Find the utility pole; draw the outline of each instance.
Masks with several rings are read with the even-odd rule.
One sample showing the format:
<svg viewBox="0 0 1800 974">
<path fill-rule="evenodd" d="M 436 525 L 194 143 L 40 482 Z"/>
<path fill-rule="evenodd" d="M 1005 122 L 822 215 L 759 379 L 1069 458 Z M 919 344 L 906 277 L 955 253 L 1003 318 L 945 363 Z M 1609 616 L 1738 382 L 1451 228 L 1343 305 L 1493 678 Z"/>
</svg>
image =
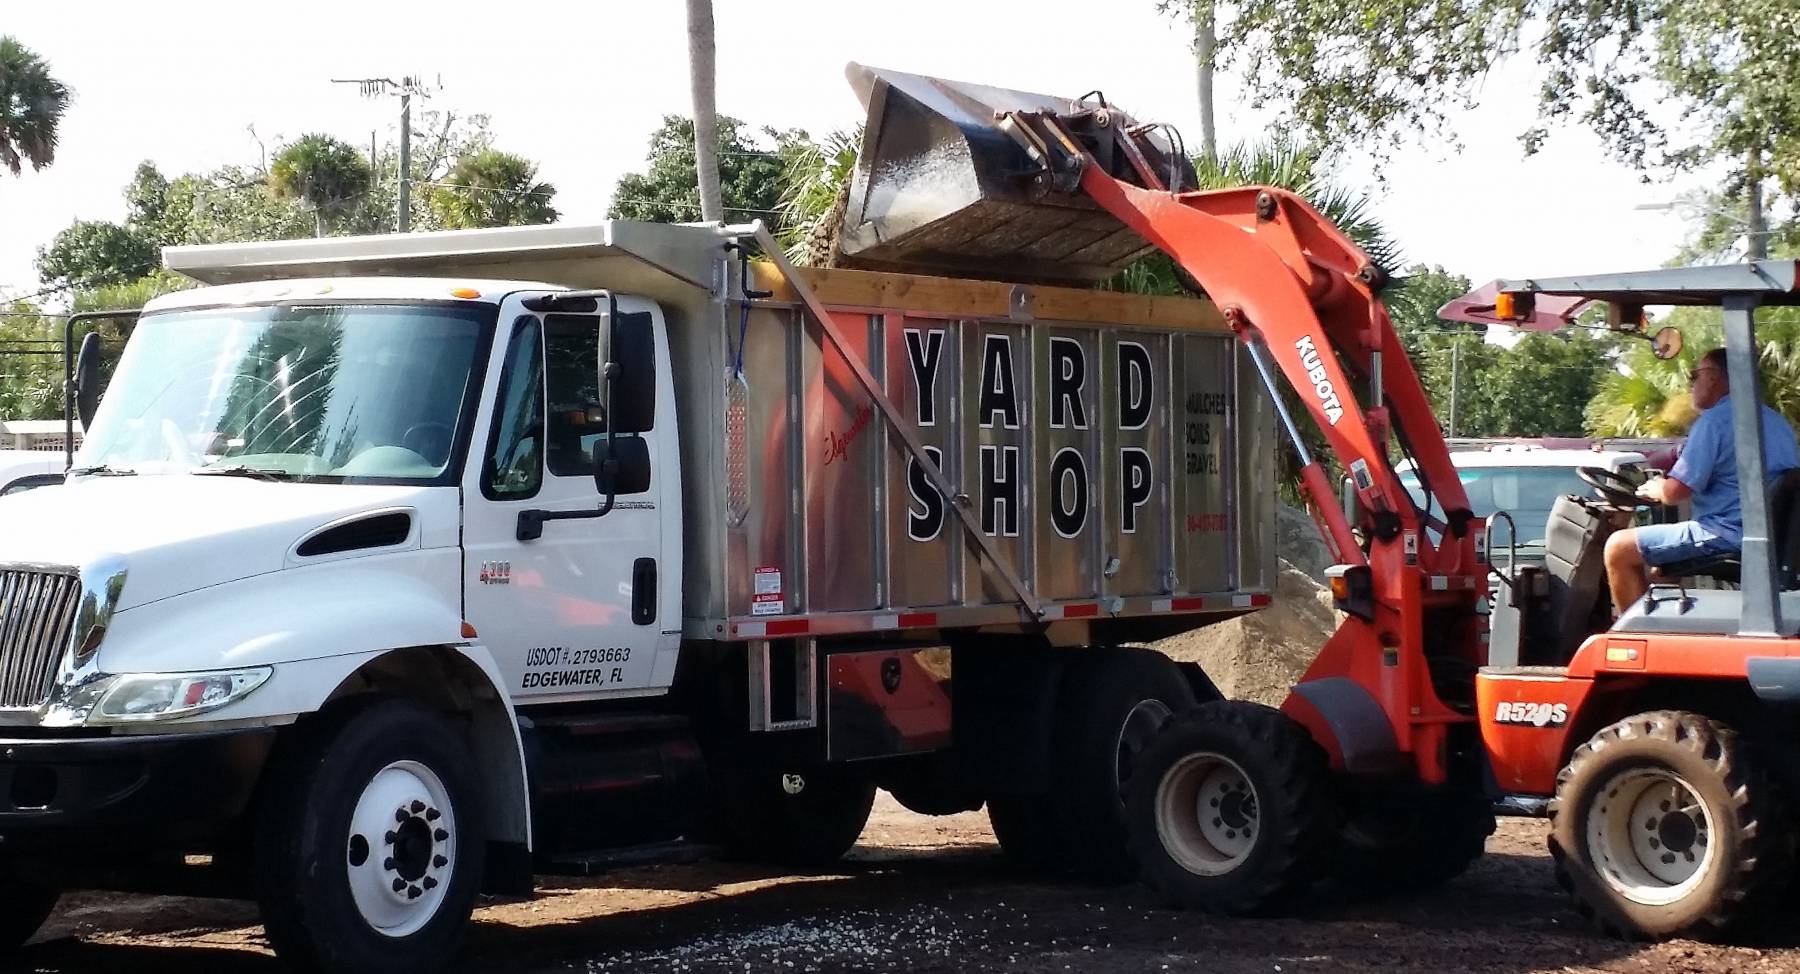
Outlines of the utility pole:
<svg viewBox="0 0 1800 974">
<path fill-rule="evenodd" d="M 1763 178 L 1761 152 L 1759 148 L 1752 148 L 1749 153 L 1745 175 L 1746 181 L 1748 214 L 1746 247 L 1748 260 L 1755 261 L 1767 259 L 1768 235 L 1763 205 L 1762 182 Z"/>
<path fill-rule="evenodd" d="M 396 232 L 405 233 L 410 231 L 410 197 L 411 189 L 410 168 L 411 101 L 414 95 L 428 97 L 441 87 L 441 79 L 436 83 L 428 86 L 422 76 L 405 76 L 399 81 L 384 77 L 352 79 L 330 79 L 334 84 L 356 84 L 366 99 L 398 94 L 401 104 L 397 185 Z"/>
<path fill-rule="evenodd" d="M 1449 426 L 1447 435 L 1452 437 L 1456 436 L 1458 414 L 1460 365 L 1460 335 L 1452 337 L 1452 369 L 1449 414 Z"/>
</svg>

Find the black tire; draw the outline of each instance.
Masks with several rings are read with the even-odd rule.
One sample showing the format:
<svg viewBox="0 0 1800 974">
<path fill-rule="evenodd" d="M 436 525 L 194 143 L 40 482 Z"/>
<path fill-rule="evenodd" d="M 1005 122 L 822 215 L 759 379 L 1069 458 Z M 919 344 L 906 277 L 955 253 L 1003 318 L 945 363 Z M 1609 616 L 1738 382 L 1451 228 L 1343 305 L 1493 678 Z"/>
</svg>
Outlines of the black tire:
<svg viewBox="0 0 1800 974">
<path fill-rule="evenodd" d="M 1492 800 L 1483 793 L 1458 788 L 1432 792 L 1383 795 L 1363 801 L 1340 829 L 1337 874 L 1360 892 L 1411 892 L 1435 888 L 1461 875 L 1485 854 L 1486 841 L 1496 829 Z"/>
<path fill-rule="evenodd" d="M 1794 859 L 1794 839 L 1788 828 L 1788 802 L 1775 782 L 1760 769 L 1745 744 L 1730 727 L 1700 715 L 1672 710 L 1639 714 L 1604 728 L 1577 750 L 1559 776 L 1549 811 L 1552 825 L 1550 844 L 1559 882 L 1570 894 L 1578 911 L 1606 933 L 1626 940 L 1713 935 L 1751 917 L 1788 879 Z"/>
<path fill-rule="evenodd" d="M 1327 756 L 1300 725 L 1271 708 L 1238 700 L 1202 704 L 1172 720 L 1140 758 L 1127 795 L 1131 850 L 1143 880 L 1171 903 L 1185 908 L 1235 915 L 1271 912 L 1290 904 L 1324 872 L 1335 833 Z M 1209 822 L 1192 812 L 1204 805 L 1219 811 Z"/>
<path fill-rule="evenodd" d="M 1061 865 L 1059 834 L 1054 811 L 1043 796 L 996 795 L 989 798 L 987 805 L 988 817 L 1003 855 L 1009 864 L 1028 873 L 1047 874 L 1055 872 Z"/>
<path fill-rule="evenodd" d="M 61 888 L 22 878 L 10 867 L 0 868 L 0 910 L 0 956 L 11 955 L 37 932 L 53 911 L 61 895 Z"/>
<path fill-rule="evenodd" d="M 836 768 L 817 767 L 786 772 L 756 769 L 728 772 L 722 777 L 714 827 L 730 857 L 788 867 L 816 868 L 836 862 L 855 845 L 870 816 L 876 788 L 871 779 Z"/>
<path fill-rule="evenodd" d="M 1052 755 L 1053 776 L 1049 807 L 1054 810 L 1054 853 L 1051 860 L 1081 878 L 1099 882 L 1124 882 L 1136 875 L 1127 842 L 1124 791 L 1136 760 L 1171 717 L 1195 706 L 1194 690 L 1171 659 L 1157 652 L 1141 649 L 1091 650 L 1067 671 L 1059 697 Z"/>
<path fill-rule="evenodd" d="M 256 824 L 255 887 L 268 939 L 278 955 L 292 967 L 340 972 L 438 971 L 449 965 L 466 929 L 482 873 L 485 838 L 473 790 L 473 768 L 460 730 L 442 717 L 406 700 L 369 700 L 296 727 L 268 771 Z M 386 882 L 406 882 L 393 901 L 366 900 L 402 919 L 388 925 L 392 935 L 378 928 L 359 905 L 357 889 L 370 898 Z M 424 772 L 436 780 L 442 797 L 432 795 Z M 383 834 L 370 835 L 379 808 Z M 355 827 L 360 802 L 364 825 Z"/>
</svg>

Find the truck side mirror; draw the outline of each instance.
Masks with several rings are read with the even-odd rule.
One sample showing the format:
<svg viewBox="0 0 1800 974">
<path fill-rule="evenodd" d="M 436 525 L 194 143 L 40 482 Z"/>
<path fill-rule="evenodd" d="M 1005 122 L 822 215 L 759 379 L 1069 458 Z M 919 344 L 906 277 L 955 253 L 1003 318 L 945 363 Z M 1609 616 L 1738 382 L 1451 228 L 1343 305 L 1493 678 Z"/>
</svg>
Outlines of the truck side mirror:
<svg viewBox="0 0 1800 974">
<path fill-rule="evenodd" d="M 76 411 L 84 430 L 89 429 L 97 409 L 101 393 L 101 378 L 100 373 L 102 341 L 98 332 L 89 332 L 83 339 L 80 346 L 75 370 L 74 393 Z"/>
<path fill-rule="evenodd" d="M 633 435 L 616 437 L 610 441 L 610 463 L 606 462 L 607 448 L 602 444 L 596 444 L 595 451 L 596 486 L 599 492 L 606 495 L 644 493 L 650 489 L 651 465 L 647 442 L 643 437 Z"/>
<path fill-rule="evenodd" d="M 609 408 L 608 428 L 611 433 L 642 433 L 653 429 L 655 416 L 656 370 L 653 319 L 650 313 L 615 314 L 611 317 L 610 360 L 616 367 L 612 377 L 612 402 Z"/>
</svg>

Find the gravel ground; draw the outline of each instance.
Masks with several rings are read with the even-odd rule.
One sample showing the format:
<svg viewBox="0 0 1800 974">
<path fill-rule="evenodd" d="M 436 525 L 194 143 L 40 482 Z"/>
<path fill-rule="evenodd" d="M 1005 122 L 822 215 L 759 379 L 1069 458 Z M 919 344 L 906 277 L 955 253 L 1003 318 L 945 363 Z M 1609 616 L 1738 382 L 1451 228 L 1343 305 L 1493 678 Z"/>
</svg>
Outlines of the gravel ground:
<svg viewBox="0 0 1800 974">
<path fill-rule="evenodd" d="M 1646 947 L 1614 943 L 1589 932 L 1567 907 L 1552 881 L 1540 820 L 1504 820 L 1484 862 L 1435 895 L 1377 900 L 1350 886 L 1323 889 L 1294 918 L 1222 921 L 1167 911 L 1136 886 L 1100 889 L 1032 882 L 1011 874 L 998 857 L 983 813 L 929 819 L 907 813 L 884 796 L 852 859 L 835 872 L 813 875 L 777 875 L 751 867 L 710 863 L 627 869 L 580 881 L 546 876 L 535 900 L 484 905 L 468 943 L 465 969 L 472 972 L 760 972 L 913 971 L 1124 972 L 1203 971 L 1213 974 L 1300 974 L 1304 972 L 1692 972 L 1696 974 L 1800 971 L 1800 930 L 1777 931 L 1755 946 L 1724 946 L 1683 941 Z M 203 900 L 86 894 L 66 903 L 14 969 L 50 972 L 269 972 L 277 969 L 249 907 Z"/>
</svg>

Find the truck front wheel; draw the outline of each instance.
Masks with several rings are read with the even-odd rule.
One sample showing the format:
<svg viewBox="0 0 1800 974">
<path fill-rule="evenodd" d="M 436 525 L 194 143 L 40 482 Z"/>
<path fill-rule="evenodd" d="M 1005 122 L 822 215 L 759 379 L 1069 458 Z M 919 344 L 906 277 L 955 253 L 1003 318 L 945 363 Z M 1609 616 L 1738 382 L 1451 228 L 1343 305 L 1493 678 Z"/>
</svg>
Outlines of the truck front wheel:
<svg viewBox="0 0 1800 974">
<path fill-rule="evenodd" d="M 1611 935 L 1632 939 L 1715 933 L 1742 919 L 1786 881 L 1795 854 L 1783 796 L 1773 780 L 1761 772 L 1742 740 L 1727 726 L 1695 713 L 1660 711 L 1633 716 L 1605 728 L 1577 750 L 1561 774 L 1549 809 L 1552 823 L 1550 846 L 1559 879 L 1581 913 Z"/>
<path fill-rule="evenodd" d="M 280 957 L 299 967 L 348 972 L 442 969 L 451 959 L 467 925 L 481 873 L 484 841 L 471 796 L 472 771 L 460 731 L 442 718 L 408 701 L 389 700 L 364 705 L 339 719 L 299 728 L 271 768 L 257 823 L 256 882 L 267 937 Z"/>
<path fill-rule="evenodd" d="M 56 886 L 31 881 L 22 877 L 13 868 L 0 868 L 4 893 L 0 895 L 0 957 L 13 953 L 36 933 L 50 915 L 59 899 L 61 891 Z"/>
</svg>

